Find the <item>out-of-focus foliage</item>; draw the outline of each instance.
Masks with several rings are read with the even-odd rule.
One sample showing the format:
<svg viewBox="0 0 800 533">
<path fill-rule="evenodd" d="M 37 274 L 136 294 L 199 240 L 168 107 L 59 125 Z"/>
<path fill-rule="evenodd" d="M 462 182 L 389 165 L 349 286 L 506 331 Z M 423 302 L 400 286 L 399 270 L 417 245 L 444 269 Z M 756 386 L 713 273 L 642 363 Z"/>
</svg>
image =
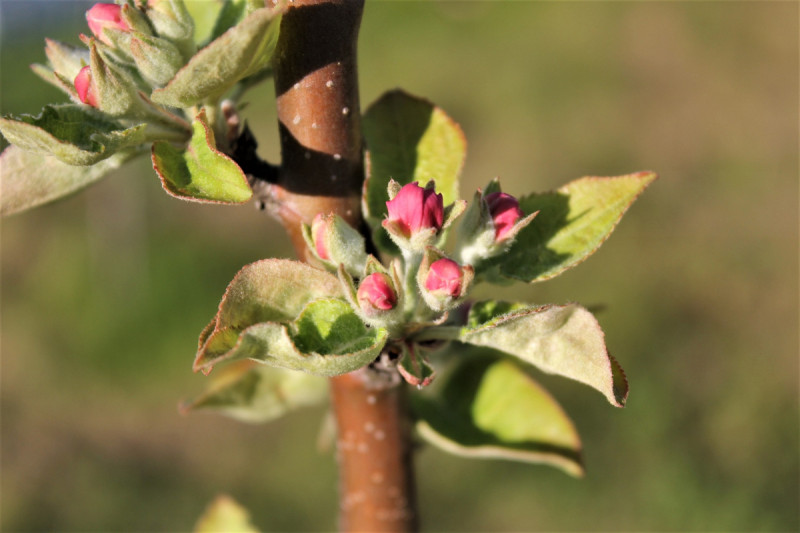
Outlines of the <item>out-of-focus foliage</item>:
<svg viewBox="0 0 800 533">
<path fill-rule="evenodd" d="M 361 102 L 372 102 L 388 87 L 400 86 L 435 101 L 459 122 L 470 141 L 461 190 L 483 186 L 497 173 L 510 194 L 552 189 L 581 174 L 615 175 L 637 168 L 657 169 L 662 178 L 637 204 L 609 242 L 583 266 L 545 284 L 515 285 L 476 297 L 539 302 L 582 301 L 595 311 L 608 339 L 634 387 L 625 411 L 610 411 L 592 392 L 541 374 L 535 375 L 572 416 L 585 444 L 586 477 L 579 482 L 545 468 L 497 461 L 468 462 L 425 447 L 417 458 L 423 523 L 428 530 L 798 530 L 798 175 L 798 5 L 790 3 L 724 3 L 367 2 L 360 46 Z M 246 263 L 291 251 L 281 229 L 254 209 L 193 205 L 166 197 L 146 161 L 72 199 L 2 221 L 2 530 L 189 530 L 217 492 L 227 492 L 251 511 L 251 522 L 261 530 L 303 531 L 335 528 L 336 482 L 332 456 L 314 453 L 321 409 L 255 428 L 214 416 L 178 416 L 177 402 L 203 387 L 205 378 L 188 372 L 194 341 L 231 277 Z M 3 2 L 0 56 L 3 113 L 35 113 L 61 93 L 41 83 L 26 65 L 43 60 L 44 35 L 72 43 L 92 2 Z M 278 160 L 275 111 L 258 102 L 268 87 L 244 95 L 253 103 L 245 112 L 264 156 Z"/>
</svg>

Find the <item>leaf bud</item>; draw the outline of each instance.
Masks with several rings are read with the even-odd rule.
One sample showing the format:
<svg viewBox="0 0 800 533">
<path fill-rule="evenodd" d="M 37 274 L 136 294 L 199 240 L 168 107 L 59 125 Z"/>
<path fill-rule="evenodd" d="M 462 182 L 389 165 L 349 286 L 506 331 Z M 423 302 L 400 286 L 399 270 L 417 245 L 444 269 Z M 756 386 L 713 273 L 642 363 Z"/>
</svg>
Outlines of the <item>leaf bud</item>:
<svg viewBox="0 0 800 533">
<path fill-rule="evenodd" d="M 86 64 L 78 73 L 74 80 L 75 89 L 81 102 L 94 107 L 98 107 L 95 88 L 93 83 L 92 76 L 91 67 Z"/>
<path fill-rule="evenodd" d="M 120 5 L 105 3 L 97 3 L 86 12 L 86 17 L 90 31 L 104 44 L 111 45 L 110 41 L 104 34 L 104 29 L 114 29 L 122 31 L 129 31 L 130 27 L 123 19 L 121 13 L 122 9 Z"/>
<path fill-rule="evenodd" d="M 397 303 L 397 295 L 392 286 L 391 278 L 386 274 L 379 272 L 374 272 L 363 279 L 358 287 L 357 298 L 360 307 L 365 316 L 372 317 L 393 309 Z"/>
</svg>

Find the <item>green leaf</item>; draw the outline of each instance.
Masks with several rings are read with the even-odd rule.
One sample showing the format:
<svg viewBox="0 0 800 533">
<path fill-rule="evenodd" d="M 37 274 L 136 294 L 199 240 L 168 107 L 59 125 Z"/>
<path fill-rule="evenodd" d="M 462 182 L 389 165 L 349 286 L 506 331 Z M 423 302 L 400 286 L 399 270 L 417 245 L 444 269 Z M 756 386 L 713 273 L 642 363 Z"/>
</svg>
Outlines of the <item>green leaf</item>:
<svg viewBox="0 0 800 533">
<path fill-rule="evenodd" d="M 104 177 L 138 152 L 130 150 L 119 152 L 93 165 L 85 167 L 69 165 L 50 155 L 28 151 L 12 145 L 6 148 L 0 155 L 0 215 L 5 216 L 17 213 L 70 195 Z"/>
<path fill-rule="evenodd" d="M 550 279 L 575 266 L 595 252 L 611 233 L 632 203 L 658 176 L 650 171 L 609 178 L 587 177 L 571 182 L 554 192 L 531 195 L 520 199 L 520 207 L 527 214 L 539 211 L 535 219 L 519 233 L 509 252 L 489 261 L 503 277 L 528 282 L 535 282 Z"/>
<path fill-rule="evenodd" d="M 210 371 L 213 366 L 223 360 L 249 359 L 279 368 L 302 371 L 318 376 L 330 377 L 354 371 L 370 363 L 378 357 L 388 338 L 388 332 L 382 328 L 370 328 L 363 324 L 350 305 L 341 300 L 324 299 L 309 303 L 296 320 L 282 324 L 274 322 L 259 323 L 245 328 L 233 343 L 230 330 L 222 329 L 212 334 L 198 353 L 194 366 L 195 370 Z"/>
<path fill-rule="evenodd" d="M 444 111 L 427 101 L 410 95 L 400 90 L 394 90 L 385 94 L 368 109 L 363 118 L 363 127 L 367 150 L 367 177 L 365 195 L 366 218 L 376 231 L 380 228 L 380 223 L 386 213 L 387 189 L 390 180 L 394 178 L 401 186 L 416 180 L 423 188 L 430 179 L 436 181 L 436 191 L 442 193 L 445 206 L 459 199 L 458 182 L 466 154 L 466 140 L 461 129 Z"/>
<path fill-rule="evenodd" d="M 186 200 L 211 203 L 242 203 L 252 198 L 252 191 L 242 170 L 231 158 L 217 150 L 214 135 L 206 120 L 205 112 L 201 111 L 192 125 L 193 135 L 185 152 L 164 141 L 154 142 L 152 149 L 152 159 L 154 167 L 166 192 L 173 196 Z"/>
<path fill-rule="evenodd" d="M 265 259 L 243 267 L 236 275 L 227 288 L 220 304 L 216 319 L 215 329 L 232 328 L 241 330 L 251 325 L 263 322 L 284 322 L 296 319 L 309 302 L 320 299 L 342 297 L 340 284 L 336 276 L 300 262 L 283 259 Z"/>
<path fill-rule="evenodd" d="M 591 386 L 605 395 L 611 404 L 618 407 L 623 407 L 628 395 L 628 385 L 622 370 L 606 349 L 603 332 L 594 316 L 587 310 L 575 304 L 561 306 L 551 305 L 512 310 L 501 315 L 502 306 L 494 306 L 495 312 L 487 312 L 486 308 L 496 303 L 475 304 L 471 311 L 467 326 L 461 329 L 459 340 L 466 343 L 492 348 L 515 356 L 547 373 L 563 376 Z"/>
<path fill-rule="evenodd" d="M 211 37 L 212 30 L 222 8 L 230 0 L 208 0 L 198 1 L 191 0 L 185 1 L 185 5 L 194 25 L 193 40 L 198 43 L 207 43 L 218 36 Z"/>
<path fill-rule="evenodd" d="M 185 65 L 165 87 L 154 91 L 151 98 L 156 103 L 168 106 L 183 108 L 189 107 L 205 101 L 216 101 L 239 81 L 267 67 L 274 52 L 277 41 L 282 9 L 263 8 L 254 11 L 241 22 L 227 31 L 193 56 L 191 60 Z"/>
<path fill-rule="evenodd" d="M 258 533 L 258 530 L 251 524 L 249 512 L 227 495 L 220 495 L 207 507 L 195 526 L 194 533 Z"/>
<path fill-rule="evenodd" d="M 214 365 L 223 360 L 250 359 L 281 368 L 304 371 L 315 375 L 332 376 L 358 369 L 377 358 L 389 335 L 384 328 L 367 328 L 343 298 L 341 286 L 338 279 L 331 274 L 296 261 L 277 259 L 267 259 L 248 265 L 241 270 L 227 288 L 214 321 L 201 332 L 194 369 L 209 372 Z"/>
<path fill-rule="evenodd" d="M 512 362 L 491 357 L 469 357 L 460 361 L 454 372 L 432 387 L 432 394 L 414 395 L 413 409 L 418 418 L 417 429 L 421 436 L 431 443 L 451 453 L 474 458 L 497 458 L 552 465 L 575 477 L 582 476 L 581 443 L 573 424 L 556 401 L 537 383 Z"/>
<path fill-rule="evenodd" d="M 239 361 L 226 366 L 211 377 L 211 383 L 205 392 L 195 399 L 182 405 L 181 410 L 185 412 L 192 410 L 212 410 L 241 421 L 251 423 L 263 423 L 276 419 L 293 410 L 322 403 L 327 399 L 327 379 L 301 372 L 289 371 L 262 365 L 252 361 Z"/>
<path fill-rule="evenodd" d="M 102 113 L 87 106 L 67 104 L 68 105 L 45 106 L 39 116 L 23 115 L 18 117 L 10 116 L 0 118 L 0 130 L 8 141 L 26 150 L 51 154 L 67 164 L 85 166 L 92 165 L 127 147 L 138 145 L 145 142 L 145 123 L 128 128 L 110 119 Z"/>
</svg>

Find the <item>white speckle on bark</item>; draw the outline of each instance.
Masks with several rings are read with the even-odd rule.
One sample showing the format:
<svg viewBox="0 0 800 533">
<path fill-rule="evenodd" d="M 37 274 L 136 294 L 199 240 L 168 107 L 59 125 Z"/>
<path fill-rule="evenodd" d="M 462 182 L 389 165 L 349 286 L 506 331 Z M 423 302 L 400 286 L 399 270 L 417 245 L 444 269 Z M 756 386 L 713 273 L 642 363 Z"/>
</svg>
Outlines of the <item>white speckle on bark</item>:
<svg viewBox="0 0 800 533">
<path fill-rule="evenodd" d="M 375 396 L 373 395 L 368 395 L 366 400 L 368 404 L 373 405 L 375 404 L 377 400 Z"/>
<path fill-rule="evenodd" d="M 341 154 L 335 153 L 333 156 L 334 160 L 338 161 L 341 160 L 342 157 Z"/>
<path fill-rule="evenodd" d="M 385 438 L 385 432 L 381 430 L 376 430 L 374 433 L 374 438 L 379 441 L 384 440 Z"/>
<path fill-rule="evenodd" d="M 326 87 L 330 88 L 333 87 L 334 83 L 332 80 L 328 80 L 326 83 Z"/>
<path fill-rule="evenodd" d="M 348 115 L 350 111 L 348 107 L 343 107 L 342 110 L 342 114 L 344 115 Z"/>
<path fill-rule="evenodd" d="M 301 117 L 298 113 L 298 115 L 295 115 L 292 121 L 295 126 L 301 122 Z"/>
</svg>

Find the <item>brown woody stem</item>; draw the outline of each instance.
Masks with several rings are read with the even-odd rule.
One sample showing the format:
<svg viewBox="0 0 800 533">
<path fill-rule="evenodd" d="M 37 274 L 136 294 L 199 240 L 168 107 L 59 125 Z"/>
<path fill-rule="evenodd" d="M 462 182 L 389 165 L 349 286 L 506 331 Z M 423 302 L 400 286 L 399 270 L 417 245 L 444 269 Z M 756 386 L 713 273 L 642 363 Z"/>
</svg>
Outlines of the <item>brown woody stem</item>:
<svg viewBox="0 0 800 533">
<path fill-rule="evenodd" d="M 360 196 L 364 177 L 356 57 L 357 36 L 364 5 L 364 0 L 294 0 L 282 20 L 274 66 L 282 161 L 276 184 L 269 186 L 273 209 L 291 237 L 299 257 L 306 259 L 306 247 L 300 231 L 301 222 L 310 223 L 317 213 L 336 212 L 355 227 L 361 227 Z M 340 471 L 340 531 L 414 531 L 417 523 L 408 414 L 403 386 L 395 375 L 365 368 L 356 372 L 330 379 L 331 393 L 338 434 L 337 449 Z"/>
</svg>

